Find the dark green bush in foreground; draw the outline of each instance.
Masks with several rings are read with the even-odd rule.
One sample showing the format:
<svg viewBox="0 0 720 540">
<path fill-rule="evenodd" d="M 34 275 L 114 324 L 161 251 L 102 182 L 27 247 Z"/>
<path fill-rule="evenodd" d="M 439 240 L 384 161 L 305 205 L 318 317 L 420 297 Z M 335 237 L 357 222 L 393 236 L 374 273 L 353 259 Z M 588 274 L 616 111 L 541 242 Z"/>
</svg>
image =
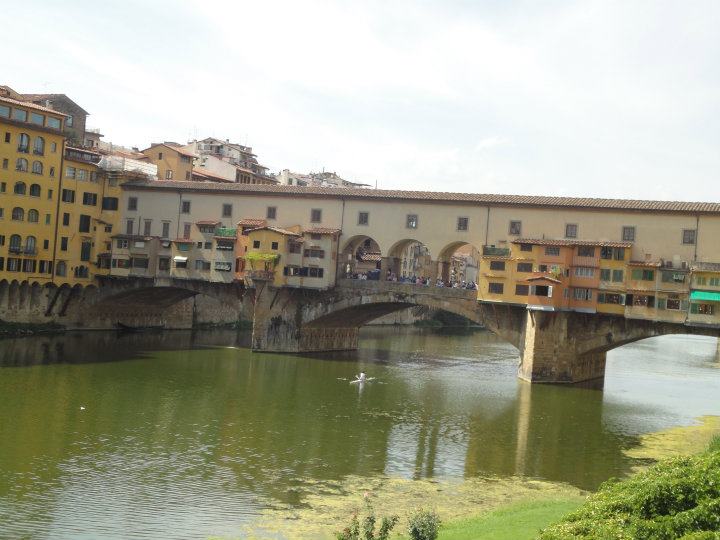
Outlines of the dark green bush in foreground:
<svg viewBox="0 0 720 540">
<path fill-rule="evenodd" d="M 543 530 L 540 536 L 541 540 L 602 539 L 663 540 L 667 539 L 702 540 L 720 539 L 720 447 L 720 441 L 716 440 L 710 445 L 711 450 L 701 455 L 669 459 L 625 481 L 609 481 L 602 485 L 597 493 L 589 497 L 580 509 L 570 514 L 557 523 Z"/>
</svg>

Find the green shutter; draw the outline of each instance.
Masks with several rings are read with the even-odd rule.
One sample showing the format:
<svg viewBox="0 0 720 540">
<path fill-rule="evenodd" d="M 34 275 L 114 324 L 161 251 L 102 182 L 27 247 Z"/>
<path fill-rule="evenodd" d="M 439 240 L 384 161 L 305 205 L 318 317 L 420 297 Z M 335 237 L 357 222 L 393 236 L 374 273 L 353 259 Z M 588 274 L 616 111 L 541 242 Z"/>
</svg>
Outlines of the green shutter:
<svg viewBox="0 0 720 540">
<path fill-rule="evenodd" d="M 698 314 L 699 312 L 699 304 L 695 303 L 691 303 L 690 306 L 690 312 L 693 314 Z"/>
<path fill-rule="evenodd" d="M 632 279 L 635 280 L 641 280 L 643 275 L 643 273 L 641 269 L 633 269 L 632 272 Z"/>
<path fill-rule="evenodd" d="M 657 301 L 657 308 L 660 309 L 666 309 L 666 299 L 664 298 L 658 298 Z"/>
</svg>

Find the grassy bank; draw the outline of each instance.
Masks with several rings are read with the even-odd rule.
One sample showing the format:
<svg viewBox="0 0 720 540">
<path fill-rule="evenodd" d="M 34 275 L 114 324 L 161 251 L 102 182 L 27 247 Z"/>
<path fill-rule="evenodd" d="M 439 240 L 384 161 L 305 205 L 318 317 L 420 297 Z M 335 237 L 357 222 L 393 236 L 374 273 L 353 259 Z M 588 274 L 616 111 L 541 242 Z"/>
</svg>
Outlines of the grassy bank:
<svg viewBox="0 0 720 540">
<path fill-rule="evenodd" d="M 583 502 L 584 498 L 574 498 L 555 500 L 538 500 L 516 503 L 507 507 L 498 509 L 481 516 L 449 522 L 441 528 L 439 540 L 528 540 L 536 538 L 541 529 L 558 520 L 564 515 L 577 509 Z"/>
</svg>

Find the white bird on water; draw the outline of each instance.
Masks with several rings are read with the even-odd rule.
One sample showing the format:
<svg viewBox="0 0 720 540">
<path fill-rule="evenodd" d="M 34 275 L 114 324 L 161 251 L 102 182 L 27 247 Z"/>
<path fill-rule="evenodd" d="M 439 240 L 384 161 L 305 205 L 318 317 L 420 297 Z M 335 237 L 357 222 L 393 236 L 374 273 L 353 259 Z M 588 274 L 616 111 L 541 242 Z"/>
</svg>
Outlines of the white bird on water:
<svg viewBox="0 0 720 540">
<path fill-rule="evenodd" d="M 84 406 L 80 406 L 80 410 L 85 410 L 85 407 Z"/>
</svg>

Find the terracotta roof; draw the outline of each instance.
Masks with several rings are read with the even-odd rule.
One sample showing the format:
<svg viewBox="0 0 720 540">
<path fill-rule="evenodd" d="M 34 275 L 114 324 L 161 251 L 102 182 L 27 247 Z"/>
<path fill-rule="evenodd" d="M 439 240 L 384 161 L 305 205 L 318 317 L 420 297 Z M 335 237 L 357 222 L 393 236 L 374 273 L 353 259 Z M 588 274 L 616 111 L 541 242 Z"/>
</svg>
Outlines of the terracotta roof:
<svg viewBox="0 0 720 540">
<path fill-rule="evenodd" d="M 16 100 L 11 98 L 0 96 L 0 101 L 33 109 L 51 113 L 58 115 L 58 116 L 67 117 L 68 115 L 43 106 L 37 105 L 33 103 L 26 101 Z"/>
<path fill-rule="evenodd" d="M 316 227 L 303 231 L 310 234 L 319 234 L 323 235 L 334 234 L 340 233 L 342 230 L 334 228 L 328 228 Z"/>
<path fill-rule="evenodd" d="M 263 230 L 269 230 L 283 235 L 299 237 L 300 234 L 284 229 L 276 227 L 268 226 L 264 226 L 249 230 L 248 232 L 251 232 Z"/>
<path fill-rule="evenodd" d="M 198 176 L 203 178 L 207 178 L 211 181 L 218 181 L 227 183 L 234 181 L 220 176 L 219 176 L 208 171 L 203 170 L 194 168 L 192 170 L 192 176 Z"/>
<path fill-rule="evenodd" d="M 696 262 L 692 264 L 692 269 L 697 271 L 701 271 L 720 272 L 720 263 L 704 262 Z"/>
<path fill-rule="evenodd" d="M 218 225 L 222 222 L 215 220 L 202 220 L 196 222 L 196 225 Z"/>
<path fill-rule="evenodd" d="M 154 143 L 156 144 L 151 144 L 151 146 L 141 151 L 144 152 L 158 146 L 164 146 L 169 149 L 178 152 L 179 154 L 198 159 L 199 155 L 198 155 L 180 146 L 175 146 L 174 144 L 162 143 Z"/>
<path fill-rule="evenodd" d="M 616 247 L 629 248 L 633 246 L 632 242 L 609 241 L 601 240 L 578 240 L 556 239 L 526 239 L 517 239 L 512 241 L 512 243 L 519 244 L 547 245 L 554 246 L 591 246 Z"/>
<path fill-rule="evenodd" d="M 263 227 L 267 223 L 265 219 L 257 218 L 244 218 L 237 222 L 237 226 L 246 226 Z"/>
<path fill-rule="evenodd" d="M 559 280 L 546 275 L 534 275 L 532 276 L 527 278 L 523 281 L 547 281 L 555 283 L 561 283 L 561 281 Z"/>
<path fill-rule="evenodd" d="M 556 208 L 608 209 L 632 211 L 651 211 L 665 213 L 720 213 L 720 203 L 698 202 L 637 200 L 515 195 L 456 193 L 442 192 L 362 189 L 350 188 L 339 189 L 335 188 L 256 184 L 226 184 L 205 182 L 192 184 L 187 182 L 173 181 L 155 182 L 125 182 L 123 189 L 174 190 L 218 193 L 233 193 L 253 195 L 285 195 L 293 197 L 315 197 L 346 199 L 365 199 L 417 200 L 427 202 L 447 202 L 499 206 L 541 207 Z"/>
<path fill-rule="evenodd" d="M 628 266 L 634 266 L 655 267 L 660 267 L 661 265 L 662 264 L 658 261 L 632 261 L 632 260 L 628 262 Z"/>
</svg>

